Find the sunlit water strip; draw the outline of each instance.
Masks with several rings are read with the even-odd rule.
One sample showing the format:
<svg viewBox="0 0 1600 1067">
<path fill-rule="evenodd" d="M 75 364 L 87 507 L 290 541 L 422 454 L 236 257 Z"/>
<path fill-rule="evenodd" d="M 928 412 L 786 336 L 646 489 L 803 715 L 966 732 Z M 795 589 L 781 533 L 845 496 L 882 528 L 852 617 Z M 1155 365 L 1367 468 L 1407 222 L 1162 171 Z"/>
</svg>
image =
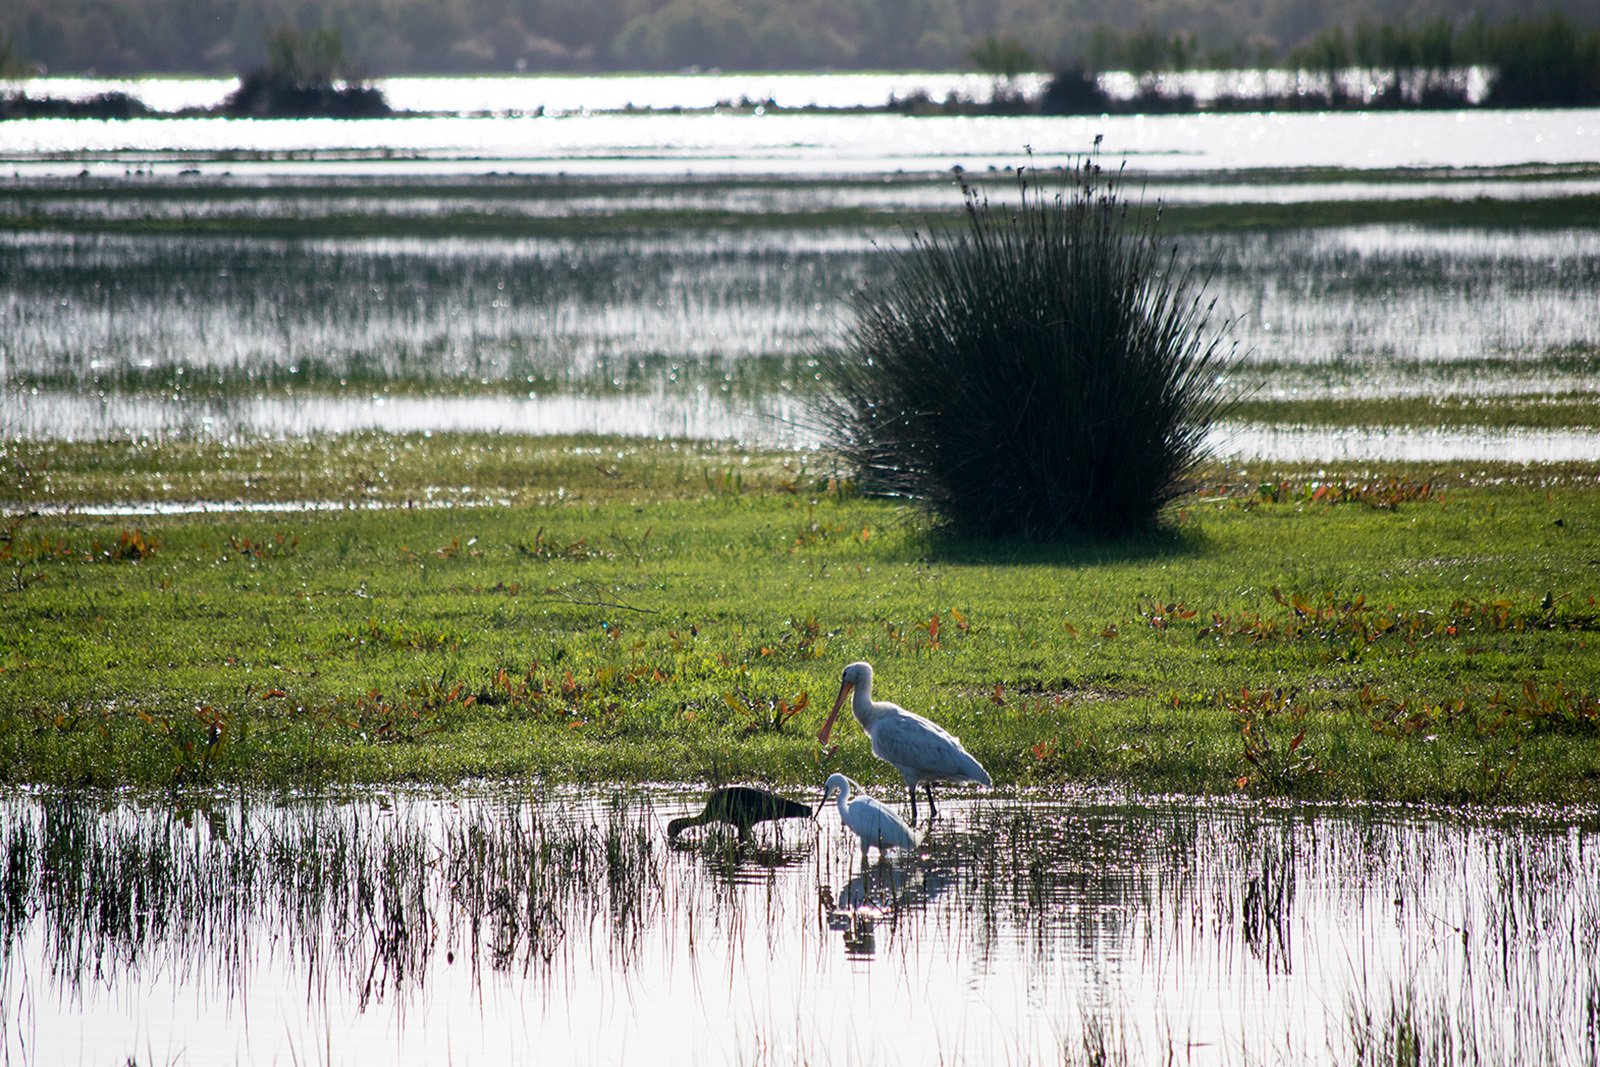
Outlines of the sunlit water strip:
<svg viewBox="0 0 1600 1067">
<path fill-rule="evenodd" d="M 940 102 L 950 93 L 982 103 L 992 99 L 996 79 L 985 75 L 949 72 L 743 73 L 708 72 L 689 74 L 615 75 L 422 76 L 374 79 L 392 109 L 408 112 L 492 113 L 541 111 L 550 115 L 643 108 L 707 109 L 744 101 L 769 102 L 783 108 L 873 108 L 920 94 Z M 125 93 L 154 109 L 169 112 L 219 106 L 240 83 L 234 78 L 151 78 L 120 79 L 42 78 L 21 81 L 20 88 L 33 96 L 84 100 L 103 93 Z M 1036 95 L 1047 78 L 1027 73 L 1014 81 L 1015 90 Z"/>
<path fill-rule="evenodd" d="M 1047 75 L 1028 72 L 1008 80 L 968 72 L 873 72 L 809 73 L 704 71 L 673 74 L 543 74 L 391 77 L 372 80 L 393 109 L 411 112 L 488 113 L 512 111 L 564 114 L 633 108 L 704 109 L 747 102 L 787 108 L 872 108 L 921 96 L 938 103 L 951 96 L 980 103 L 991 101 L 998 86 L 1036 99 L 1051 79 Z M 1099 74 L 1098 83 L 1114 99 L 1131 99 L 1151 85 L 1170 96 L 1186 93 L 1205 103 L 1226 96 L 1258 98 L 1321 90 L 1322 79 L 1299 70 L 1253 70 L 1175 71 L 1152 77 L 1112 71 Z M 30 96 L 80 100 L 111 92 L 128 95 L 161 112 L 218 107 L 239 84 L 237 78 L 55 78 L 24 79 L 18 86 Z M 1487 93 L 1488 71 L 1474 67 L 1457 72 L 1468 101 L 1476 104 Z M 1378 88 L 1366 72 L 1351 70 L 1344 79 L 1348 95 L 1370 100 Z"/>
<path fill-rule="evenodd" d="M 755 402 L 731 401 L 707 388 L 691 392 L 609 396 L 370 396 L 252 397 L 222 402 L 168 400 L 140 395 L 89 395 L 47 390 L 32 391 L 23 404 L 0 395 L 0 409 L 11 413 L 3 435 L 16 439 L 65 441 L 175 438 L 238 440 L 358 433 L 494 432 L 540 435 L 591 433 L 635 437 L 729 440 L 775 448 L 815 448 L 823 442 L 803 400 L 777 393 Z M 1600 434 L 1589 430 L 1280 426 L 1224 422 L 1211 431 L 1207 450 L 1220 457 L 1285 461 L 1566 462 L 1600 460 Z"/>
<path fill-rule="evenodd" d="M 14 427 L 6 427 L 7 435 L 25 439 L 84 440 L 178 437 L 220 439 L 289 438 L 374 431 L 405 433 L 465 431 L 544 435 L 596 433 L 659 438 L 732 439 L 781 447 L 805 447 L 812 438 L 796 424 L 799 408 L 780 394 L 755 407 L 730 404 L 707 389 L 685 395 L 663 393 L 598 397 L 563 395 L 532 397 L 472 396 L 371 396 L 255 397 L 226 402 L 184 401 L 125 395 L 86 396 L 45 390 L 30 397 Z"/>
<path fill-rule="evenodd" d="M 1600 109 L 1533 111 L 1294 113 L 1060 117 L 910 116 L 887 114 L 681 114 L 323 120 L 138 119 L 125 121 L 31 120 L 0 123 L 0 164 L 17 175 L 116 175 L 153 166 L 246 176 L 481 174 L 820 176 L 943 172 L 957 165 L 974 172 L 1021 165 L 1070 166 L 1100 138 L 1103 158 L 1151 173 L 1266 168 L 1378 168 L 1501 167 L 1600 161 Z"/>
<path fill-rule="evenodd" d="M 1289 462 L 1500 462 L 1535 463 L 1588 462 L 1600 459 L 1600 434 L 1584 430 L 1485 429 L 1474 428 L 1271 426 L 1233 424 L 1216 427 L 1207 440 L 1213 454 L 1224 457 Z"/>
</svg>

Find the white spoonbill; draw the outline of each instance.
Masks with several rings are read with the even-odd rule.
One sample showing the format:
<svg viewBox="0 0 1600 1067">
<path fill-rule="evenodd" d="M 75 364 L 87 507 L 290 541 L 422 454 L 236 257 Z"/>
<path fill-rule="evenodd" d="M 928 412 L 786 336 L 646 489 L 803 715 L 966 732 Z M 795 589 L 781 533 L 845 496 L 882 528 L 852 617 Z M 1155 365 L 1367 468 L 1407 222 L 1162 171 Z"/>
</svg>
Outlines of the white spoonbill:
<svg viewBox="0 0 1600 1067">
<path fill-rule="evenodd" d="M 863 793 L 852 798 L 852 787 L 859 791 L 859 785 L 841 773 L 834 773 L 827 779 L 821 803 L 825 805 L 830 795 L 837 791 L 838 799 L 837 804 L 842 824 L 860 838 L 864 863 L 870 848 L 877 847 L 881 852 L 891 848 L 911 849 L 921 843 L 922 835 L 912 829 L 888 807 L 872 797 Z"/>
<path fill-rule="evenodd" d="M 960 740 L 929 720 L 889 702 L 875 702 L 871 695 L 873 668 L 866 662 L 855 662 L 844 668 L 841 687 L 833 709 L 818 735 L 819 743 L 826 745 L 832 726 L 847 694 L 853 689 L 852 713 L 871 740 L 873 754 L 896 767 L 909 787 L 913 826 L 917 821 L 915 788 L 921 783 L 927 795 L 931 819 L 937 815 L 931 785 L 936 782 L 952 783 L 971 782 L 992 786 L 990 775 L 962 746 Z"/>
</svg>

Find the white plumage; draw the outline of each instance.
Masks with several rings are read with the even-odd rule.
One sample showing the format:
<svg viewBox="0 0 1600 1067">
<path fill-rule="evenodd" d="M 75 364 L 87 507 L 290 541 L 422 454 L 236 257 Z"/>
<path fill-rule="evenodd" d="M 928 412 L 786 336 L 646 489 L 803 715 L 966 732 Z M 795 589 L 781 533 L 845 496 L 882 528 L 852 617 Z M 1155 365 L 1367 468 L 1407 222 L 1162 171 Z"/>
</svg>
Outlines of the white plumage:
<svg viewBox="0 0 1600 1067">
<path fill-rule="evenodd" d="M 822 802 L 825 806 L 830 795 L 837 791 L 838 795 L 837 805 L 843 826 L 856 834 L 860 840 L 864 860 L 869 849 L 875 847 L 882 851 L 892 848 L 908 849 L 917 847 L 923 836 L 911 828 L 890 809 L 874 798 L 863 793 L 852 798 L 852 788 L 859 790 L 859 785 L 841 773 L 833 773 L 826 781 Z"/>
<path fill-rule="evenodd" d="M 875 702 L 871 695 L 873 668 L 866 662 L 855 662 L 844 668 L 840 690 L 833 709 L 818 736 L 820 743 L 826 745 L 832 726 L 847 694 L 854 690 L 851 712 L 871 740 L 873 754 L 899 769 L 910 793 L 912 825 L 917 821 L 915 788 L 921 783 L 927 795 L 931 819 L 937 816 L 931 785 L 936 782 L 973 782 L 989 787 L 993 782 L 984 768 L 964 748 L 959 739 L 929 720 L 889 702 Z"/>
</svg>

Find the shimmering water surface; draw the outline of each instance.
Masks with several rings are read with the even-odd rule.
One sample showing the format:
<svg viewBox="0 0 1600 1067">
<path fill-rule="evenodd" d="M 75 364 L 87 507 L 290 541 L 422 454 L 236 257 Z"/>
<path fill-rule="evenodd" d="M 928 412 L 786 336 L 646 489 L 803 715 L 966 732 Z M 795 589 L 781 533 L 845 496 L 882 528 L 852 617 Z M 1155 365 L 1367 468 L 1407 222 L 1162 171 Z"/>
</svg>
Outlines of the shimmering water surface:
<svg viewBox="0 0 1600 1067">
<path fill-rule="evenodd" d="M 0 1040 L 11 1063 L 242 1062 L 884 1063 L 1113 1061 L 1203 1063 L 1379 1062 L 1409 1038 L 1425 1062 L 1596 1063 L 1600 973 L 1600 885 L 1592 876 L 1600 833 L 1590 817 L 1274 807 L 1232 802 L 1015 794 L 949 799 L 920 851 L 865 865 L 830 808 L 818 819 L 758 827 L 747 846 L 714 829 L 667 841 L 664 822 L 699 807 L 699 793 L 569 794 L 553 801 L 512 788 L 453 796 L 384 793 L 352 799 L 244 799 L 224 795 L 155 802 L 64 796 L 14 796 L 5 805 L 0 840 L 9 856 L 0 973 Z"/>
<path fill-rule="evenodd" d="M 706 110 L 743 100 L 853 108 L 915 93 L 982 97 L 990 83 L 967 75 L 399 79 L 384 84 L 398 106 L 451 114 L 374 121 L 54 120 L 0 123 L 0 211 L 39 222 L 0 235 L 0 431 L 28 437 L 221 436 L 498 426 L 512 431 L 711 436 L 805 445 L 804 399 L 818 386 L 813 357 L 842 343 L 856 295 L 907 240 L 888 212 L 952 212 L 961 202 L 953 165 L 985 177 L 1025 163 L 1071 163 L 1101 136 L 1103 158 L 1129 166 L 1125 189 L 1136 198 L 1220 203 L 1583 195 L 1600 188 L 1600 111 L 920 118 L 890 114 L 618 113 L 628 105 Z M 1245 355 L 1236 383 L 1250 395 L 1302 399 L 1593 394 L 1600 306 L 1600 245 L 1591 229 L 1502 230 L 1373 225 L 1181 238 L 1180 257 L 1207 274 L 1217 313 Z M 1477 434 L 1425 433 L 1433 458 L 1553 458 L 1600 453 L 1600 436 L 1578 432 Z M 1415 453 L 1418 433 L 1260 433 L 1232 428 L 1215 438 L 1220 447 L 1394 458 Z M 160 107 L 205 106 L 230 83 L 171 80 L 32 84 L 29 91 L 76 95 L 122 87 Z M 453 230 L 452 220 L 502 217 L 558 229 L 517 237 Z M 307 219 L 370 230 L 391 224 L 412 236 L 296 237 Z M 216 235 L 161 236 L 160 222 L 223 223 Z M 806 220 L 829 209 L 865 212 L 847 226 Z M 660 217 L 643 231 L 617 221 L 641 210 Z M 996 201 L 1016 197 L 1013 181 L 985 186 Z"/>
<path fill-rule="evenodd" d="M 995 81 L 984 75 L 953 73 L 744 73 L 701 72 L 672 75 L 589 75 L 437 76 L 382 78 L 374 81 L 392 108 L 400 112 L 476 115 L 540 112 L 547 115 L 580 114 L 636 108 L 667 109 L 710 109 L 746 101 L 769 102 L 782 108 L 877 108 L 891 99 L 907 99 L 919 95 L 940 101 L 952 93 L 974 101 L 991 100 Z M 102 93 L 121 92 L 140 100 L 150 108 L 164 112 L 217 107 L 238 84 L 236 78 L 151 78 L 135 79 L 40 78 L 22 82 L 20 87 L 31 95 L 86 99 Z M 1029 94 L 1039 91 L 1045 79 L 1031 73 L 1018 78 L 1014 87 Z"/>
<path fill-rule="evenodd" d="M 573 238 L 178 238 L 25 233 L 0 239 L 0 306 L 6 337 L 0 416 L 8 433 L 28 437 L 95 438 L 176 434 L 271 436 L 373 429 L 419 431 L 494 426 L 517 432 L 579 432 L 728 437 L 784 445 L 816 443 L 804 418 L 805 397 L 817 388 L 817 354 L 844 343 L 855 292 L 887 267 L 903 232 L 755 230 Z M 1236 381 L 1253 395 L 1303 399 L 1592 393 L 1596 386 L 1592 344 L 1600 318 L 1600 239 L 1583 230 L 1523 234 L 1376 226 L 1185 238 L 1183 258 L 1209 273 L 1216 314 L 1246 355 Z M 1480 436 L 1458 431 L 1428 435 L 1427 459 L 1531 453 L 1550 459 L 1597 453 L 1592 434 Z M 1401 458 L 1400 434 L 1299 433 L 1296 458 L 1322 439 L 1336 458 Z M 1278 455 L 1289 437 L 1229 431 L 1218 442 Z"/>
<path fill-rule="evenodd" d="M 1017 163 L 1029 145 L 1047 165 L 1079 155 L 1100 135 L 1106 155 L 1150 171 L 1312 167 L 1495 167 L 1600 160 L 1600 112 L 1593 110 L 1228 114 L 1176 116 L 998 117 L 912 117 L 890 114 L 616 114 L 624 107 L 708 109 L 722 102 L 771 100 L 786 107 L 873 107 L 920 92 L 937 101 L 952 92 L 982 101 L 992 91 L 992 80 L 968 75 L 750 75 L 389 79 L 381 84 L 394 106 L 446 115 L 368 121 L 152 120 L 100 123 L 53 121 L 6 123 L 0 134 L 0 161 L 26 172 L 78 173 L 64 155 L 229 167 L 254 162 L 251 172 L 396 172 L 409 160 L 430 172 L 479 172 L 487 163 L 504 172 L 825 174 L 944 170 L 957 162 L 971 170 Z M 126 90 L 160 108 L 214 105 L 232 86 L 231 82 L 161 79 L 116 83 L 44 79 L 26 87 L 39 95 L 83 96 L 109 89 Z"/>
<path fill-rule="evenodd" d="M 1026 162 L 1025 145 L 1042 167 L 1070 164 L 1101 136 L 1104 155 L 1153 172 L 1312 167 L 1400 168 L 1496 167 L 1593 162 L 1600 157 L 1600 113 L 1592 109 L 1543 112 L 1364 113 L 1074 117 L 914 117 L 891 114 L 683 114 L 313 120 L 144 119 L 89 123 L 73 120 L 9 121 L 0 132 L 0 166 L 18 175 L 113 175 L 148 166 L 242 175 L 478 174 L 487 171 L 531 175 L 863 175 L 944 171 L 957 164 L 974 172 Z"/>
</svg>

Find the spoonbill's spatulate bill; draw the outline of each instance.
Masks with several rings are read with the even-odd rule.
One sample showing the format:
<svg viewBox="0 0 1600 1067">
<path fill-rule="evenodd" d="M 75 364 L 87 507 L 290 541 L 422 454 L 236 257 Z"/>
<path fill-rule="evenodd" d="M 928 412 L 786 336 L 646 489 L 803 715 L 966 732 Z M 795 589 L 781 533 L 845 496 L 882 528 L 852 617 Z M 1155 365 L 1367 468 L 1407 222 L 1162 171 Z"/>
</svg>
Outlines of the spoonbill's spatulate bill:
<svg viewBox="0 0 1600 1067">
<path fill-rule="evenodd" d="M 870 848 L 876 847 L 881 851 L 893 848 L 906 849 L 914 848 L 922 841 L 922 835 L 910 827 L 888 807 L 874 798 L 864 794 L 852 797 L 852 789 L 859 790 L 859 785 L 844 775 L 835 772 L 827 779 L 821 803 L 826 804 L 829 796 L 837 791 L 838 797 L 837 804 L 842 824 L 859 838 L 864 860 Z"/>
<path fill-rule="evenodd" d="M 867 662 L 856 662 L 843 669 L 841 688 L 832 711 L 818 735 L 819 743 L 826 744 L 836 717 L 846 697 L 853 690 L 852 713 L 871 740 L 873 753 L 898 769 L 909 788 L 912 825 L 917 821 L 916 787 L 921 784 L 926 792 L 931 819 L 937 815 L 931 785 L 937 782 L 949 783 L 972 782 L 987 786 L 993 785 L 989 774 L 964 748 L 959 739 L 924 717 L 908 712 L 893 703 L 873 701 L 871 694 L 873 670 Z"/>
<path fill-rule="evenodd" d="M 762 789 L 743 786 L 717 788 L 710 796 L 702 813 L 697 816 L 673 819 L 668 825 L 668 838 L 675 837 L 685 829 L 711 822 L 722 822 L 736 826 L 740 841 L 748 840 L 751 827 L 754 823 L 785 818 L 808 818 L 813 814 L 810 807 Z"/>
</svg>

